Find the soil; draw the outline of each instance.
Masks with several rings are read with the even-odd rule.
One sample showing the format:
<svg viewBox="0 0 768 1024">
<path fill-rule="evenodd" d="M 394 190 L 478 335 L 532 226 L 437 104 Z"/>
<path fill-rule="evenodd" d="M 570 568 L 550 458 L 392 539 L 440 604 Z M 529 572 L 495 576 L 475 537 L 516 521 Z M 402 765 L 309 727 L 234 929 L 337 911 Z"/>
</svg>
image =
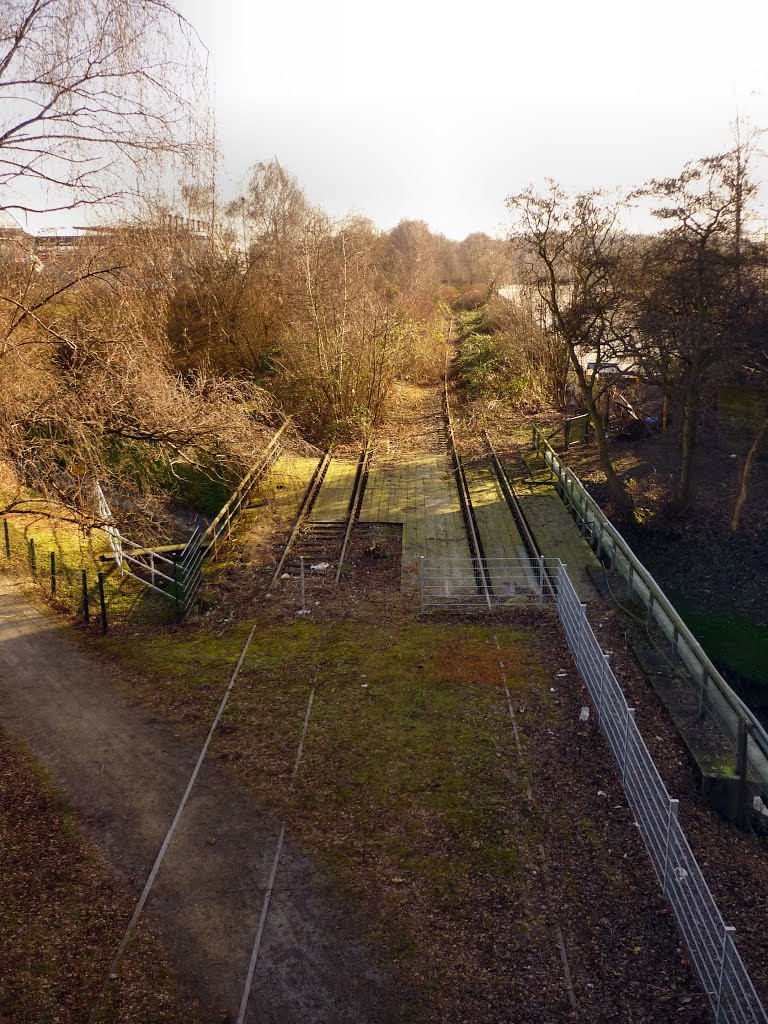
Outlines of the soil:
<svg viewBox="0 0 768 1024">
<path fill-rule="evenodd" d="M 25 601 L 6 577 L 0 576 L 0 681 L 5 723 L 47 765 L 88 835 L 97 842 L 118 874 L 138 896 L 173 818 L 199 751 L 180 739 L 171 727 L 126 699 L 107 675 L 64 640 L 50 620 Z M 279 821 L 256 804 L 231 777 L 213 763 L 205 762 L 145 910 L 168 952 L 184 989 L 207 1007 L 211 1020 L 235 1019 L 280 826 Z M 271 907 L 271 941 L 262 948 L 254 989 L 258 989 L 258 1014 L 252 1008 L 245 1020 L 358 1022 L 387 1020 L 395 1001 L 390 980 L 372 963 L 370 953 L 356 936 L 365 935 L 359 915 L 332 893 L 310 858 L 288 841 L 280 863 L 281 899 Z M 232 666 L 222 666 L 220 698 Z"/>
</svg>

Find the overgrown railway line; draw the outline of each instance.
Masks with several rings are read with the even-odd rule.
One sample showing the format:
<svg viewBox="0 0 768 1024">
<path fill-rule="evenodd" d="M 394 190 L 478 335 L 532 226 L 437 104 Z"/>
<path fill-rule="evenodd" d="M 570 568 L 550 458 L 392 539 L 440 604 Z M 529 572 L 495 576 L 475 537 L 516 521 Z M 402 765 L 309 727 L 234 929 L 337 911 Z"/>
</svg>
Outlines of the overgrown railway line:
<svg viewBox="0 0 768 1024">
<path fill-rule="evenodd" d="M 342 573 L 350 539 L 359 513 L 367 480 L 372 448 L 369 440 L 358 459 L 349 497 L 342 518 L 313 517 L 323 485 L 332 473 L 339 460 L 334 461 L 333 450 L 328 450 L 320 458 L 303 497 L 295 520 L 269 585 L 271 589 L 284 577 L 303 576 L 304 582 L 330 579 L 330 570 L 334 569 L 334 582 L 338 583 Z M 313 566 L 323 567 L 313 570 Z"/>
</svg>

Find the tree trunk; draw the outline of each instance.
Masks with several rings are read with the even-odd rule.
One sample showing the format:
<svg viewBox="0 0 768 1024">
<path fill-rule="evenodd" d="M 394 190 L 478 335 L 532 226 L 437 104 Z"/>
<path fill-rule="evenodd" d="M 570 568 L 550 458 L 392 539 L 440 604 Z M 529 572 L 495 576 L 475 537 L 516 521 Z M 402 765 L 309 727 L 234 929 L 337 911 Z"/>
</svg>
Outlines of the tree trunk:
<svg viewBox="0 0 768 1024">
<path fill-rule="evenodd" d="M 685 512 L 689 505 L 693 463 L 696 447 L 699 413 L 699 395 L 698 388 L 689 385 L 683 409 L 682 449 L 681 464 L 675 495 L 675 506 L 681 512 Z"/>
<path fill-rule="evenodd" d="M 579 361 L 575 348 L 569 342 L 568 347 L 572 365 L 575 372 L 582 396 L 593 428 L 598 451 L 598 458 L 612 496 L 620 513 L 629 512 L 633 507 L 633 502 L 626 490 L 625 485 L 613 467 L 604 422 L 597 405 L 592 388 Z"/>
<path fill-rule="evenodd" d="M 740 477 L 738 490 L 730 526 L 732 532 L 737 532 L 740 526 L 743 507 L 747 499 L 748 494 L 749 480 L 753 464 L 758 451 L 768 433 L 768 415 L 759 428 L 747 455 Z"/>
</svg>

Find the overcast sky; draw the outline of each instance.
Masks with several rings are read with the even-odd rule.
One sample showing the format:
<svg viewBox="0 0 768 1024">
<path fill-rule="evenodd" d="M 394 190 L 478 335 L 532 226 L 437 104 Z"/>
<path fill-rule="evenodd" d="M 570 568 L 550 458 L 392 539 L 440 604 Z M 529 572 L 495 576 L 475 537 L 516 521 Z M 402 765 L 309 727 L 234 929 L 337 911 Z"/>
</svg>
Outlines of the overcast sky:
<svg viewBox="0 0 768 1024">
<path fill-rule="evenodd" d="M 550 175 L 569 188 L 634 186 L 651 176 L 674 174 L 686 160 L 725 149 L 736 113 L 768 128 L 768 1 L 748 0 L 714 3 L 705 0 L 590 0 L 540 3 L 397 0 L 376 4 L 360 0 L 287 0 L 265 3 L 242 0 L 178 0 L 210 51 L 219 137 L 229 191 L 241 186 L 250 164 L 276 156 L 302 184 L 309 198 L 337 216 L 356 209 L 387 229 L 403 218 L 425 219 L 433 229 L 460 240 L 475 229 L 497 234 L 505 223 L 504 197 L 530 183 L 541 184 Z"/>
</svg>

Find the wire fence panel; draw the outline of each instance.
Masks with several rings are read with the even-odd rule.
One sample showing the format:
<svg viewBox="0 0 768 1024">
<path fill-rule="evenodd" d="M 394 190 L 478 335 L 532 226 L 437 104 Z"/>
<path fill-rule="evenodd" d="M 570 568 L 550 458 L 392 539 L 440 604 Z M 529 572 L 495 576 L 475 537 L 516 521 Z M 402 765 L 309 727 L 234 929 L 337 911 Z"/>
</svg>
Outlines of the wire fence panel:
<svg viewBox="0 0 768 1024">
<path fill-rule="evenodd" d="M 162 580 L 156 574 L 155 585 L 126 570 L 125 553 L 123 549 L 122 571 L 113 552 L 99 556 L 88 544 L 82 548 L 70 547 L 71 538 L 63 537 L 61 543 L 53 534 L 31 527 L 21 527 L 5 518 L 2 523 L 0 542 L 0 568 L 26 584 L 34 586 L 56 611 L 68 617 L 74 624 L 100 631 L 123 628 L 134 629 L 167 625 L 180 621 L 185 609 L 183 583 L 172 577 L 174 563 L 169 560 L 170 574 Z M 148 563 L 145 570 L 151 574 L 152 564 Z M 97 569 L 101 557 L 104 569 Z"/>
<path fill-rule="evenodd" d="M 519 558 L 478 559 L 445 557 L 422 557 L 419 566 L 419 583 L 422 611 L 437 610 L 484 610 L 524 605 L 553 603 L 559 562 L 553 559 Z"/>
<path fill-rule="evenodd" d="M 716 1024 L 766 1024 L 768 1018 L 734 942 L 734 930 L 726 926 L 677 817 L 678 802 L 671 798 L 635 721 L 634 715 L 587 619 L 585 606 L 580 601 L 565 570 L 562 566 L 558 576 L 557 611 L 578 668 L 587 686 L 599 720 L 620 770 L 626 796 L 663 891 L 673 909 L 685 943 L 710 1003 Z"/>
<path fill-rule="evenodd" d="M 710 740 L 733 758 L 732 768 L 740 773 L 739 744 L 743 729 L 747 732 L 748 778 L 753 795 L 768 796 L 768 734 L 754 714 L 738 696 L 718 671 L 657 583 L 573 472 L 562 463 L 540 430 L 533 427 L 533 446 L 554 476 L 561 497 L 598 557 L 625 586 L 624 600 L 642 607 L 650 635 L 657 637 L 669 650 L 669 662 L 681 669 L 679 686 L 669 693 L 695 736 L 697 729 L 695 718 L 707 721 L 712 727 L 709 731 Z"/>
</svg>

